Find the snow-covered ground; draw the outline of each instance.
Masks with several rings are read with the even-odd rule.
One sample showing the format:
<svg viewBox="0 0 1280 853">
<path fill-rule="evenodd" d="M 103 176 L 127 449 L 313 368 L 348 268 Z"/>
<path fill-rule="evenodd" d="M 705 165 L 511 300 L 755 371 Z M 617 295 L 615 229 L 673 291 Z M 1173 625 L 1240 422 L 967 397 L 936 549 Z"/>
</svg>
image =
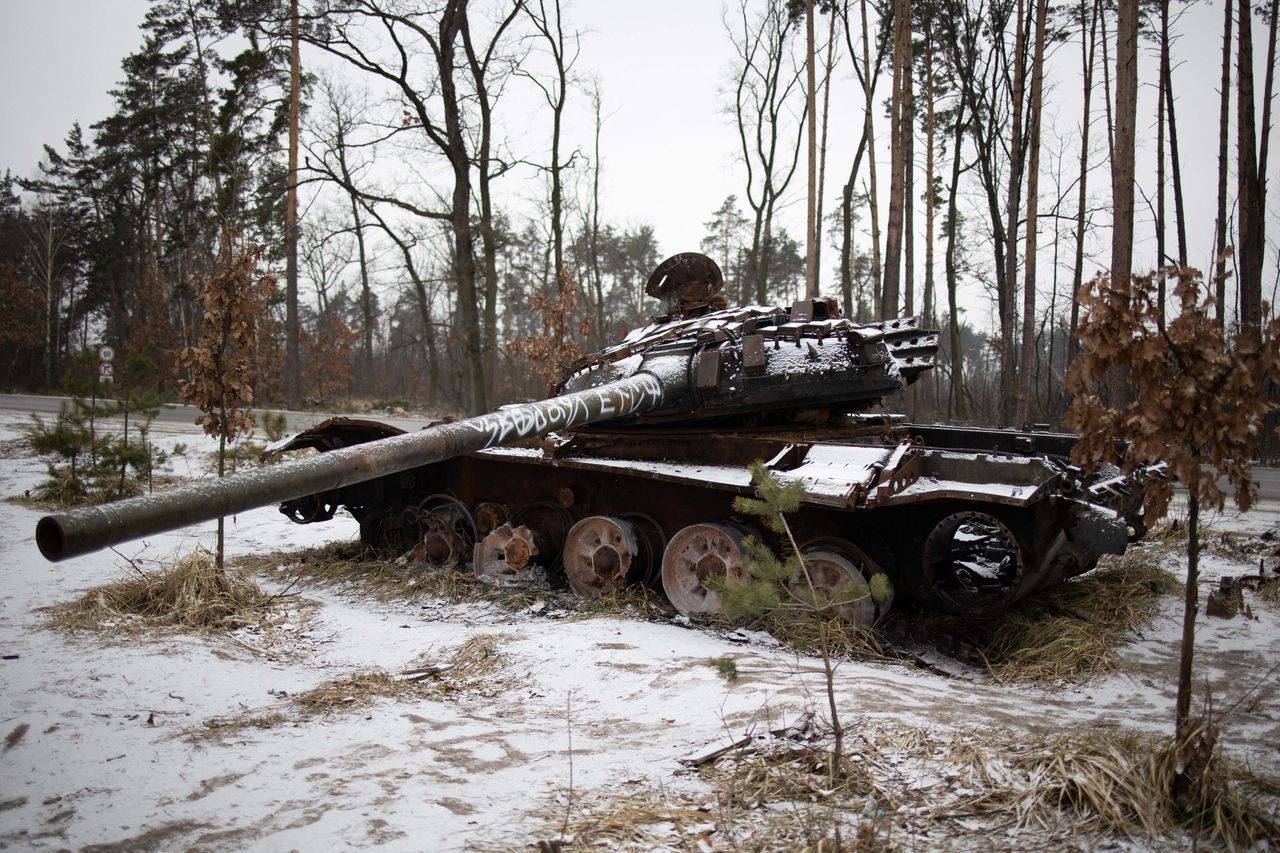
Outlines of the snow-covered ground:
<svg viewBox="0 0 1280 853">
<path fill-rule="evenodd" d="M 103 643 L 50 631 L 40 610 L 121 575 L 124 560 L 110 551 L 51 565 L 39 556 L 32 537 L 39 511 L 0 501 L 0 735 L 9 735 L 0 757 L 0 848 L 132 850 L 313 850 L 347 846 L 409 851 L 528 845 L 539 838 L 536 817 L 568 789 L 607 793 L 637 782 L 690 791 L 703 784 L 683 771 L 678 759 L 821 707 L 820 663 L 757 640 L 743 644 L 714 631 L 616 618 L 546 618 L 546 608 L 515 614 L 484 604 L 391 604 L 330 588 L 295 588 L 316 607 L 279 628 L 267 651 L 251 638 L 183 637 Z M 987 730 L 1000 741 L 1098 726 L 1162 733 L 1171 728 L 1181 602 L 1170 595 L 1151 629 L 1121 650 L 1125 671 L 1079 686 L 1045 689 L 999 685 L 975 670 L 955 679 L 904 665 L 845 663 L 838 672 L 842 715 L 946 731 Z M 1280 613 L 1246 596 L 1254 618 L 1198 619 L 1197 684 L 1209 683 L 1224 720 L 1226 752 L 1266 772 L 1280 772 L 1280 690 L 1273 667 L 1280 658 Z M 464 641 L 494 634 L 503 666 L 485 681 L 464 689 L 313 716 L 292 713 L 287 697 L 352 672 L 447 663 Z M 299 527 L 268 507 L 229 521 L 227 546 L 234 555 L 296 548 L 357 535 L 352 519 Z M 211 524 L 119 548 L 127 559 L 160 560 L 213 540 Z M 43 477 L 43 463 L 10 444 L 0 460 L 0 496 L 19 495 Z M 1209 520 L 1216 530 L 1260 533 L 1280 530 L 1280 507 Z M 1232 558 L 1214 550 L 1204 561 L 1202 597 L 1221 575 L 1257 572 L 1257 557 Z M 209 719 L 286 712 L 285 724 L 207 735 Z M 163 428 L 156 440 L 205 447 L 193 430 Z M 733 657 L 741 677 L 730 685 L 708 661 Z M 20 436 L 20 418 L 0 419 L 0 443 Z"/>
</svg>

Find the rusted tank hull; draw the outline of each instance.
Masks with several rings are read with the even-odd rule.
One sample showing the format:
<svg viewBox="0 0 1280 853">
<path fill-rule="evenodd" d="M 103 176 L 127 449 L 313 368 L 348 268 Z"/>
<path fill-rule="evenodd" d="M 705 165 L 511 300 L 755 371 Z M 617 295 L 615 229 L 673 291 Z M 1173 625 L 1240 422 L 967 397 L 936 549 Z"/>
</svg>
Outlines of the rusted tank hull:
<svg viewBox="0 0 1280 853">
<path fill-rule="evenodd" d="M 963 449 L 971 434 L 922 446 L 909 438 L 913 428 L 881 418 L 852 418 L 843 423 L 805 429 L 737 430 L 690 429 L 587 431 L 543 438 L 537 445 L 486 450 L 356 486 L 327 498 L 347 506 L 361 522 L 363 538 L 400 553 L 414 547 L 423 537 L 423 516 L 439 520 L 439 513 L 405 513 L 404 508 L 432 502 L 465 508 L 472 521 L 471 537 L 489 544 L 475 551 L 479 573 L 517 530 L 527 531 L 512 546 L 538 541 L 538 564 L 554 578 L 562 575 L 566 539 L 576 526 L 595 530 L 593 542 L 571 541 L 568 560 L 591 560 L 591 547 L 606 555 L 596 581 L 612 589 L 617 565 L 627 565 L 630 581 L 657 584 L 661 575 L 672 597 L 683 594 L 667 577 L 681 558 L 663 554 L 684 530 L 709 523 L 781 545 L 733 510 L 734 497 L 752 493 L 747 464 L 762 459 L 779 479 L 803 482 L 805 496 L 792 524 L 801 549 L 852 554 L 868 569 L 886 572 L 899 594 L 932 609 L 983 617 L 1038 589 L 1091 568 L 1103 553 L 1124 551 L 1136 505 L 1098 498 L 1073 469 L 1036 446 L 1069 447 L 1070 437 L 988 431 L 988 439 L 998 447 L 1033 444 L 1026 452 Z M 627 531 L 635 525 L 643 530 L 645 545 L 599 543 L 601 531 Z M 731 535 L 716 529 L 698 547 L 732 546 Z M 570 563 L 569 580 L 593 569 Z M 323 433 L 341 435 L 342 424 L 330 424 Z M 440 553 L 461 553 L 468 549 L 451 545 Z M 507 527 L 492 538 L 498 520 Z"/>
</svg>

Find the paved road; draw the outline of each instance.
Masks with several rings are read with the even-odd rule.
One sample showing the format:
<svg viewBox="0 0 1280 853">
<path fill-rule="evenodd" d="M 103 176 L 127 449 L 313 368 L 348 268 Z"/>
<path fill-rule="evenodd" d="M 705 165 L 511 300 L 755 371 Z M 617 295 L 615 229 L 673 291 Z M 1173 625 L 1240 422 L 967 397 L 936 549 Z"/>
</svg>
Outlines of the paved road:
<svg viewBox="0 0 1280 853">
<path fill-rule="evenodd" d="M 40 414 L 55 414 L 65 398 L 33 395 L 0 395 L 0 411 L 33 412 Z M 1280 468 L 1254 467 L 1253 477 L 1259 484 L 1259 498 L 1265 500 L 1280 500 Z M 303 430 L 335 415 L 331 413 L 283 411 L 287 419 L 286 435 Z M 198 412 L 194 407 L 178 404 L 165 404 L 156 420 L 168 424 L 192 424 Z M 417 430 L 431 422 L 424 418 L 386 416 L 378 413 L 369 413 L 364 417 L 397 426 L 408 431 Z"/>
</svg>

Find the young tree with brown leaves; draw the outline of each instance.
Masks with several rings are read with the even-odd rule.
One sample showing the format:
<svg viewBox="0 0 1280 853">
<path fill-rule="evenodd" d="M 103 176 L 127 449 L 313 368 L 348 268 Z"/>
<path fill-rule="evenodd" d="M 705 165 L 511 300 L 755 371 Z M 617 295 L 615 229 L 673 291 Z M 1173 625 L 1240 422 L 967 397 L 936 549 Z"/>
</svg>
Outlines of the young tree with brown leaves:
<svg viewBox="0 0 1280 853">
<path fill-rule="evenodd" d="M 253 430 L 254 416 L 247 407 L 253 401 L 254 357 L 258 334 L 258 321 L 263 316 L 268 298 L 275 288 L 277 279 L 268 275 L 258 276 L 257 265 L 263 251 L 260 246 L 236 247 L 237 235 L 228 229 L 223 232 L 220 248 L 211 274 L 193 276 L 193 285 L 203 309 L 200 332 L 196 345 L 182 349 L 178 356 L 179 369 L 186 374 L 178 381 L 180 398 L 204 412 L 194 421 L 203 427 L 205 433 L 218 439 L 218 477 L 225 474 L 226 442 Z M 216 565 L 221 570 L 224 560 L 224 519 L 219 517 L 217 530 Z"/>
<path fill-rule="evenodd" d="M 1172 269 L 1116 280 L 1104 275 L 1086 284 L 1079 293 L 1083 318 L 1079 327 L 1081 351 L 1067 374 L 1067 388 L 1074 398 L 1066 423 L 1082 436 L 1072 455 L 1076 463 L 1117 464 L 1128 473 L 1148 461 L 1166 460 L 1171 479 L 1151 478 L 1146 481 L 1145 505 L 1148 524 L 1166 512 L 1175 479 L 1188 490 L 1188 568 L 1176 714 L 1176 735 L 1181 741 L 1188 732 L 1199 554 L 1199 514 L 1202 504 L 1220 509 L 1226 497 L 1218 482 L 1225 477 L 1238 507 L 1247 511 L 1257 490 L 1250 475 L 1252 458 L 1266 416 L 1278 403 L 1263 390 L 1267 377 L 1280 382 L 1280 318 L 1274 318 L 1261 330 L 1238 327 L 1229 343 L 1215 318 L 1212 291 L 1197 271 Z M 1129 403 L 1110 405 L 1097 393 L 1115 367 L 1127 377 Z M 1162 317 L 1157 299 L 1157 277 L 1164 275 L 1176 278 L 1172 301 L 1179 308 Z M 1128 442 L 1122 461 L 1117 459 L 1117 441 Z"/>
</svg>

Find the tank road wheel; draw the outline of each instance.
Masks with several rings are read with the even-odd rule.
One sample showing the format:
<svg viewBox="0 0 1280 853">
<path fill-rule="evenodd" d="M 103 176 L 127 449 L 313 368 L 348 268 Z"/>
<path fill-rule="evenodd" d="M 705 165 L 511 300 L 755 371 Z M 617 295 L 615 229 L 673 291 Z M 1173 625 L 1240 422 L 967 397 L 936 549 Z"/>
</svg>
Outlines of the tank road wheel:
<svg viewBox="0 0 1280 853">
<path fill-rule="evenodd" d="M 571 589 L 582 598 L 593 599 L 619 591 L 635 580 L 647 579 L 654 563 L 654 555 L 661 551 L 662 533 L 656 522 L 643 515 L 621 517 L 591 516 L 578 521 L 566 536 L 563 555 L 566 576 Z"/>
<path fill-rule="evenodd" d="M 513 586 L 532 585 L 539 580 L 533 570 L 537 565 L 536 558 L 542 553 L 533 530 L 526 526 L 513 527 L 509 524 L 503 524 L 485 536 L 475 548 L 473 566 L 477 578 L 497 586 Z"/>
<path fill-rule="evenodd" d="M 982 617 L 998 613 L 1014 599 L 1024 577 L 1023 551 L 1014 532 L 1000 519 L 982 512 L 968 511 L 948 515 L 938 522 L 926 539 L 922 555 L 924 586 L 921 592 L 931 605 L 945 611 Z"/>
<path fill-rule="evenodd" d="M 707 585 L 711 579 L 728 576 L 743 579 L 747 575 L 741 564 L 745 531 L 728 523 L 701 523 L 688 526 L 677 532 L 668 544 L 663 555 L 661 575 L 664 591 L 674 607 L 681 613 L 687 615 L 719 612 L 719 595 Z"/>
<path fill-rule="evenodd" d="M 411 510 L 419 531 L 418 542 L 409 554 L 409 562 L 423 565 L 432 570 L 451 568 L 464 561 L 472 549 L 477 538 L 475 522 L 466 506 L 451 496 L 439 494 L 426 497 L 415 510 Z"/>
<path fill-rule="evenodd" d="M 572 590 L 583 598 L 592 599 L 623 589 L 626 585 L 633 563 L 641 556 L 639 542 L 633 525 L 624 519 L 604 516 L 591 516 L 578 521 L 567 534 L 563 554 L 566 577 Z"/>
<path fill-rule="evenodd" d="M 539 564 L 549 575 L 558 573 L 562 566 L 561 553 L 566 536 L 573 523 L 572 515 L 564 508 L 553 502 L 541 502 L 524 506 L 513 514 L 509 523 L 514 528 L 521 526 L 527 526 L 532 532 L 542 558 Z"/>
<path fill-rule="evenodd" d="M 479 536 L 485 536 L 507 522 L 510 514 L 506 505 L 494 502 L 483 502 L 476 505 L 475 519 Z"/>
<path fill-rule="evenodd" d="M 880 572 L 878 566 L 853 544 L 840 540 L 820 540 L 805 547 L 803 553 L 818 604 L 823 606 L 832 605 L 840 617 L 851 624 L 868 627 L 885 616 L 892 603 L 892 586 L 888 598 L 882 602 L 876 602 L 871 595 L 870 579 Z M 808 598 L 808 585 L 803 577 L 795 577 L 790 583 L 795 594 Z"/>
</svg>

